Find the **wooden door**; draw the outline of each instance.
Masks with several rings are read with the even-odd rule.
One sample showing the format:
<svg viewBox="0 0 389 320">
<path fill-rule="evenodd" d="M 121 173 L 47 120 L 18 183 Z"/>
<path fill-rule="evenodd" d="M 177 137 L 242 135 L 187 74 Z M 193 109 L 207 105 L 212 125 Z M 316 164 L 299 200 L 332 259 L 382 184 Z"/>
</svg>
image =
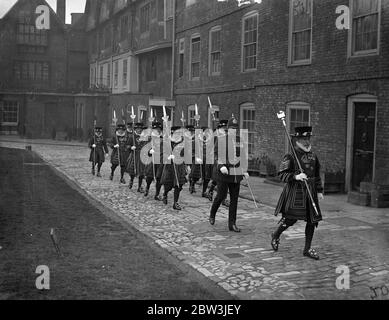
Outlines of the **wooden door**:
<svg viewBox="0 0 389 320">
<path fill-rule="evenodd" d="M 359 190 L 360 182 L 372 182 L 373 172 L 373 166 L 375 147 L 375 126 L 376 104 L 372 102 L 354 102 L 355 109 L 354 126 L 353 157 L 352 170 L 352 190 Z"/>
</svg>

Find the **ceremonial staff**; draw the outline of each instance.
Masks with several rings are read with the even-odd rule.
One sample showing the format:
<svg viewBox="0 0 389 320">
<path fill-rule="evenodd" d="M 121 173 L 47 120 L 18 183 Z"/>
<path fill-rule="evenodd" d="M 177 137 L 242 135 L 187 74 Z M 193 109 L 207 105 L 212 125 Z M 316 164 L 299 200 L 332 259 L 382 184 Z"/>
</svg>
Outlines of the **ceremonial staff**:
<svg viewBox="0 0 389 320">
<path fill-rule="evenodd" d="M 286 135 L 288 138 L 289 144 L 290 144 L 293 155 L 298 165 L 300 172 L 300 173 L 304 173 L 304 172 L 301 165 L 294 148 L 292 141 L 288 132 L 285 120 L 285 112 L 280 110 L 277 114 L 278 120 L 279 118 L 282 122 L 285 130 Z M 313 209 L 314 207 L 315 215 L 319 217 L 319 213 L 308 184 L 307 180 L 304 179 L 305 186 L 307 190 Z"/>
<path fill-rule="evenodd" d="M 94 126 L 93 130 L 94 142 L 94 155 L 93 168 L 93 172 L 95 172 L 96 160 L 96 133 L 95 134 L 96 126 L 96 117 L 94 114 Z"/>
<path fill-rule="evenodd" d="M 200 116 L 198 112 L 198 107 L 196 103 L 195 106 L 195 114 L 194 119 L 196 122 L 196 128 L 200 128 L 199 127 Z M 200 178 L 203 179 L 202 174 L 202 165 L 200 162 Z M 199 140 L 197 140 L 197 142 L 199 149 L 199 153 L 201 145 L 199 144 Z M 195 165 L 196 163 L 196 153 L 195 151 Z M 195 137 L 195 142 L 196 140 L 196 135 Z M 200 136 L 199 137 L 200 139 Z"/>
<path fill-rule="evenodd" d="M 118 120 L 116 116 L 116 112 L 114 109 L 114 116 L 113 121 L 115 125 L 115 133 L 117 145 L 119 146 L 117 149 L 118 149 L 118 161 L 119 167 L 121 167 L 120 164 L 120 148 L 118 136 L 117 137 L 116 131 L 116 127 Z"/>
<path fill-rule="evenodd" d="M 134 108 L 132 105 L 132 112 L 131 117 L 133 125 L 133 134 L 132 132 L 133 140 L 133 147 L 137 147 L 135 145 L 135 122 L 136 116 L 134 112 Z M 133 149 L 134 161 L 134 172 L 136 176 L 136 169 L 137 171 L 136 164 L 136 154 L 135 149 Z"/>
<path fill-rule="evenodd" d="M 153 130 L 152 125 L 155 119 L 153 116 L 153 111 L 151 107 L 150 109 L 150 116 L 149 120 L 151 131 L 151 146 L 152 150 L 154 150 L 153 141 Z M 152 159 L 153 163 L 152 164 L 154 180 L 156 181 L 155 164 L 154 152 L 153 154 L 152 152 Z"/>
<path fill-rule="evenodd" d="M 170 130 L 171 129 L 168 126 L 169 115 L 168 117 L 165 106 L 163 106 L 163 113 L 164 117 L 162 118 L 164 123 L 166 127 L 166 130 Z M 179 186 L 179 182 L 175 165 L 174 159 L 171 159 L 171 160 L 173 163 L 173 167 L 177 184 L 177 186 Z M 172 150 L 171 154 L 173 154 L 173 151 L 170 146 L 171 152 Z M 171 133 L 169 134 L 168 132 L 169 136 Z"/>
</svg>

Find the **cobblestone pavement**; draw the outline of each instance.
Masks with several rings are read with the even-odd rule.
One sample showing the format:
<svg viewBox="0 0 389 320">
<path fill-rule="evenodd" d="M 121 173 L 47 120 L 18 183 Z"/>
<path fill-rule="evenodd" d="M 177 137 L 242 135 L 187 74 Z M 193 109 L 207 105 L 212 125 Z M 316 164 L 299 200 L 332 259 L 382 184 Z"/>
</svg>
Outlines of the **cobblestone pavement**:
<svg viewBox="0 0 389 320">
<path fill-rule="evenodd" d="M 389 235 L 389 209 L 369 210 L 369 216 L 362 214 L 363 210 L 355 216 L 335 211 L 328 215 L 324 211 L 324 221 L 320 223 L 313 240 L 313 246 L 321 256 L 321 260 L 315 261 L 302 256 L 305 224 L 300 222 L 285 232 L 282 237 L 279 251 L 274 253 L 270 246 L 270 234 L 279 219 L 273 216 L 274 208 L 260 204 L 257 209 L 253 202 L 245 199 L 239 200 L 237 225 L 242 228 L 241 234 L 228 231 L 227 224 L 228 210 L 222 206 L 218 213 L 215 226 L 211 226 L 208 221 L 210 203 L 207 199 L 201 198 L 200 192 L 190 196 L 187 184 L 181 194 L 182 211 L 178 212 L 172 209 L 172 193 L 167 206 L 154 200 L 154 185 L 148 197 L 136 192 L 137 185 L 131 190 L 125 185 L 119 183 L 118 171 L 113 181 L 109 180 L 110 165 L 108 158 L 102 169 L 102 178 L 98 178 L 90 174 L 89 151 L 85 146 L 33 145 L 33 150 L 41 155 L 43 159 L 76 183 L 91 196 L 113 210 L 130 224 L 153 239 L 160 246 L 183 263 L 188 264 L 238 298 L 243 299 L 373 299 L 389 299 L 389 257 L 388 253 Z M 336 287 L 337 278 L 342 274 L 337 268 L 342 265 L 347 266 L 350 272 L 350 289 L 339 291 Z M 1 142 L 0 146 L 25 148 L 25 143 Z"/>
</svg>

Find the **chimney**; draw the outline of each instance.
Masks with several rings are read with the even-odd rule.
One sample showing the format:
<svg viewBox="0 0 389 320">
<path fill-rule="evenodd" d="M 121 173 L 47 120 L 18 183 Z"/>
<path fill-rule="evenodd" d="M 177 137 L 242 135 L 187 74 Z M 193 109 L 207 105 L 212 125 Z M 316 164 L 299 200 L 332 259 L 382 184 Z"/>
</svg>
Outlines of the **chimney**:
<svg viewBox="0 0 389 320">
<path fill-rule="evenodd" d="M 66 0 L 57 0 L 57 8 L 56 13 L 60 20 L 64 23 L 66 23 Z"/>
</svg>

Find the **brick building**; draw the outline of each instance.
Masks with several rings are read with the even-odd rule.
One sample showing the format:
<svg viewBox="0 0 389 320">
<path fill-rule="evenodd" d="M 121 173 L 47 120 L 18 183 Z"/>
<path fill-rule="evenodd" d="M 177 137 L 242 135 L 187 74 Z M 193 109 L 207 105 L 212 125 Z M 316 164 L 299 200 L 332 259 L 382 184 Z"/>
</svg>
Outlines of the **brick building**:
<svg viewBox="0 0 389 320">
<path fill-rule="evenodd" d="M 29 137 L 38 138 L 47 138 L 51 137 L 64 138 L 73 136 L 75 132 L 74 121 L 74 93 L 87 86 L 88 79 L 87 54 L 84 44 L 86 39 L 82 26 L 82 16 L 78 15 L 78 22 L 71 25 L 65 25 L 65 0 L 57 0 L 57 14 L 52 10 L 45 0 L 18 0 L 0 21 L 0 80 L 0 134 L 18 134 Z M 49 7 L 50 24 L 48 30 L 37 30 L 36 21 L 40 14 L 36 14 L 36 9 L 40 4 Z"/>
<path fill-rule="evenodd" d="M 173 11 L 172 0 L 142 0 L 138 1 L 116 0 L 87 1 L 86 8 L 87 24 L 86 28 L 89 46 L 89 59 L 90 81 L 91 87 L 98 91 L 104 92 L 109 100 L 109 119 L 112 133 L 114 126 L 114 118 L 115 114 L 117 123 L 129 122 L 133 106 L 136 120 L 147 124 L 151 107 L 160 119 L 162 115 L 162 106 L 166 106 L 171 116 L 175 105 L 172 95 L 172 45 L 173 27 L 172 23 Z"/>
<path fill-rule="evenodd" d="M 218 118 L 229 118 L 232 112 L 239 119 L 241 127 L 249 130 L 249 151 L 252 158 L 258 158 L 268 163 L 268 168 L 275 168 L 288 148 L 282 125 L 275 115 L 278 110 L 286 111 L 288 128 L 292 131 L 295 125 L 312 125 L 314 129 L 313 145 L 320 159 L 325 178 L 327 191 L 358 190 L 361 182 L 372 182 L 376 185 L 389 185 L 389 0 L 263 0 L 261 4 L 238 5 L 238 1 L 178 0 L 176 7 L 176 32 L 174 88 L 178 113 L 182 111 L 193 122 L 194 104 L 198 104 L 201 117 L 201 125 L 212 125 L 207 99 L 208 95 L 219 111 Z M 341 5 L 347 5 L 350 10 L 350 30 L 339 30 L 334 24 L 339 15 L 335 9 Z"/>
</svg>

